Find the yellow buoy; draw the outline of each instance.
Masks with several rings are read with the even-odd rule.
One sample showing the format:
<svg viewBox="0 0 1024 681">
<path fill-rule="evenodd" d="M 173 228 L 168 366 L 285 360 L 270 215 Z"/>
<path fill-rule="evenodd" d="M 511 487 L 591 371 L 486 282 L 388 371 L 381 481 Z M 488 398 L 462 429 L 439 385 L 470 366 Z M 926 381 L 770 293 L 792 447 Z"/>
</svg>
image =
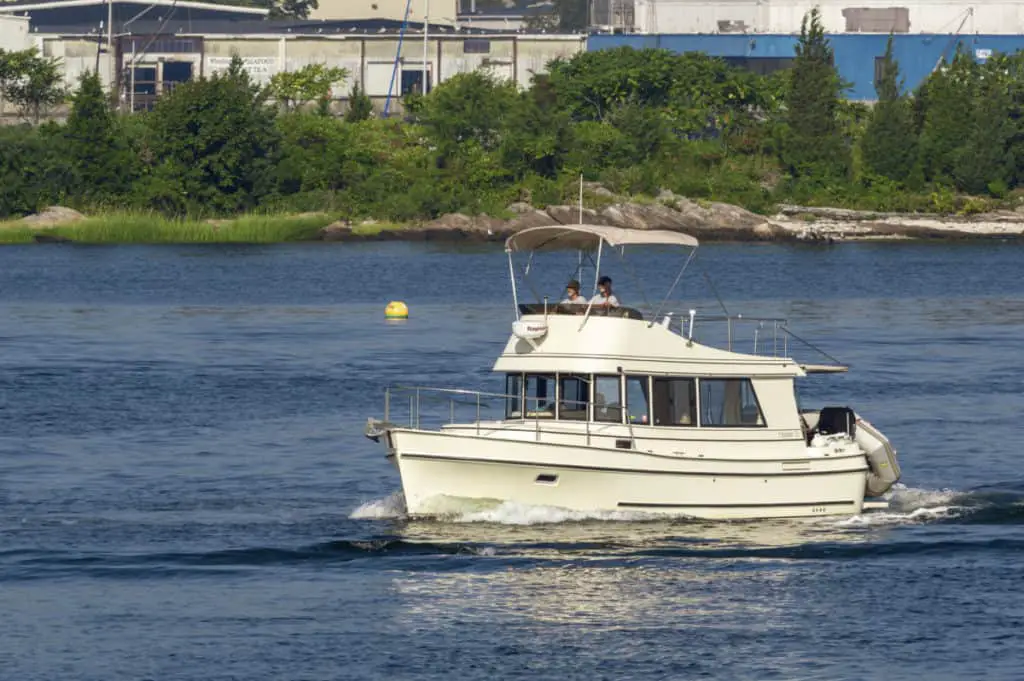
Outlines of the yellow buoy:
<svg viewBox="0 0 1024 681">
<path fill-rule="evenodd" d="M 403 301 L 392 301 L 386 306 L 385 313 L 386 319 L 407 319 L 409 315 L 408 307 Z"/>
</svg>

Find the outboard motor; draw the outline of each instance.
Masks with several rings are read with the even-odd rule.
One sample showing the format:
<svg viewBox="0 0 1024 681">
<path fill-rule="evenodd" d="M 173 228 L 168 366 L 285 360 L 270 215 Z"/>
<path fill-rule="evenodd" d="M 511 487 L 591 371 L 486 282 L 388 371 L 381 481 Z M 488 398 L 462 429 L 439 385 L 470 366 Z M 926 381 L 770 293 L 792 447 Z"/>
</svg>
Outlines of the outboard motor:
<svg viewBox="0 0 1024 681">
<path fill-rule="evenodd" d="M 857 417 L 853 410 L 848 407 L 823 407 L 820 412 L 816 430 L 819 434 L 828 435 L 842 433 L 848 434 L 851 438 L 855 438 Z"/>
</svg>

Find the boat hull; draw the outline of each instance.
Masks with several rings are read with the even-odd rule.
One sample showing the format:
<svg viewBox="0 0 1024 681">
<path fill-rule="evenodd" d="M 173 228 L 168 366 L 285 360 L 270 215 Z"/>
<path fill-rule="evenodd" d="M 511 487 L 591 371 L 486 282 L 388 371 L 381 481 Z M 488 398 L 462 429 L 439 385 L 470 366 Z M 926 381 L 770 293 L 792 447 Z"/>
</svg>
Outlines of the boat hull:
<svg viewBox="0 0 1024 681">
<path fill-rule="evenodd" d="M 438 432 L 396 429 L 388 432 L 389 454 L 400 473 L 408 512 L 412 515 L 436 515 L 451 511 L 454 500 L 505 501 L 583 511 L 626 511 L 717 519 L 745 519 L 859 514 L 863 505 L 867 465 L 863 456 L 777 460 L 692 458 L 658 455 L 629 450 L 612 450 L 449 434 Z"/>
</svg>

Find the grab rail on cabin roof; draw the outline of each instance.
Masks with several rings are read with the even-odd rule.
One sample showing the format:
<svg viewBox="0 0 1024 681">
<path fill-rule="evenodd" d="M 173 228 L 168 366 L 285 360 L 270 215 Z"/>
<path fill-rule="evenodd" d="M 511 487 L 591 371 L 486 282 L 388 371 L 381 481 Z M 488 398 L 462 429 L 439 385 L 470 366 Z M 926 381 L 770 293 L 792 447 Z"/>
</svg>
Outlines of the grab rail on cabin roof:
<svg viewBox="0 0 1024 681">
<path fill-rule="evenodd" d="M 713 347 L 717 345 L 723 346 L 729 351 L 744 351 L 743 346 L 733 347 L 738 343 L 752 342 L 752 350 L 750 354 L 791 359 L 789 338 L 824 357 L 837 366 L 842 366 L 842 362 L 818 346 L 796 334 L 789 328 L 787 319 L 767 317 L 750 317 L 742 315 L 695 315 L 691 309 L 684 311 L 670 311 L 659 323 L 682 336 Z M 737 337 L 740 328 L 748 324 L 754 325 L 751 336 Z M 705 330 L 710 326 L 713 331 L 709 334 L 697 333 Z M 718 338 L 714 338 L 714 329 L 720 329 Z"/>
</svg>

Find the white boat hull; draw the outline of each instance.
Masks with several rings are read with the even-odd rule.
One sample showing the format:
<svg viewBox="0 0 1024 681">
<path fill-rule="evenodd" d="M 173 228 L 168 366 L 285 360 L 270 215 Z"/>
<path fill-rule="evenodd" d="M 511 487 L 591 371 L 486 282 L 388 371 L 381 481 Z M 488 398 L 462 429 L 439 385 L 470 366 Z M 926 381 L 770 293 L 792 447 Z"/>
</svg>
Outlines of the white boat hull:
<svg viewBox="0 0 1024 681">
<path fill-rule="evenodd" d="M 586 511 L 631 511 L 715 519 L 745 519 L 859 514 L 863 508 L 867 465 L 863 454 L 799 459 L 716 459 L 658 455 L 645 452 L 531 442 L 406 429 L 388 431 L 389 455 L 399 470 L 408 512 L 412 515 L 437 515 L 452 509 L 452 500 L 505 501 Z"/>
</svg>

